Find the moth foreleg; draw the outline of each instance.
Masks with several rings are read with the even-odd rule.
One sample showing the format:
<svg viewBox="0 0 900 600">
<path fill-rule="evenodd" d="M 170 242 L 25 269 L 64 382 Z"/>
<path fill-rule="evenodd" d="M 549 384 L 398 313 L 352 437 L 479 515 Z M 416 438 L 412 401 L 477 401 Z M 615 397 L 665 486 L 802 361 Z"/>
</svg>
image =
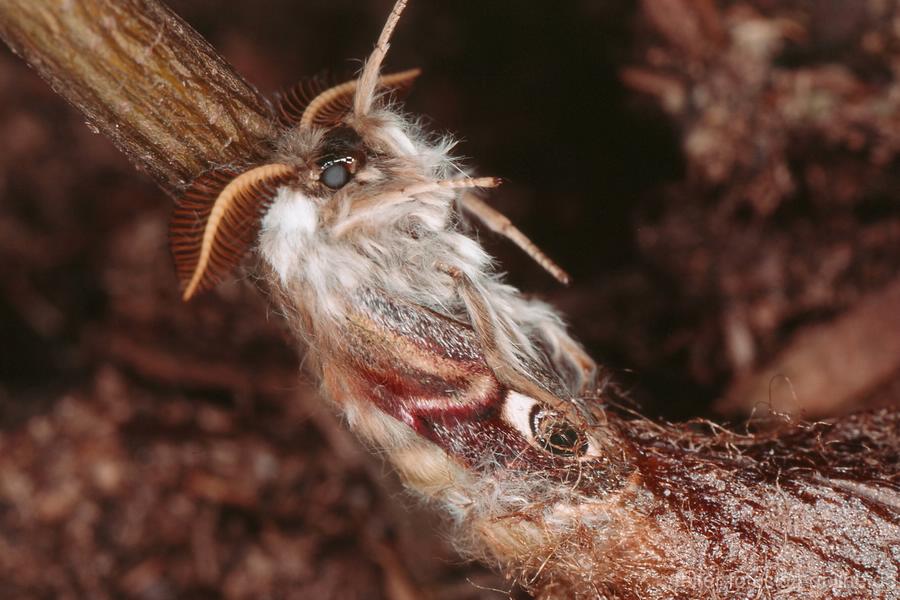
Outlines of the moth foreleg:
<svg viewBox="0 0 900 600">
<path fill-rule="evenodd" d="M 554 321 L 546 321 L 535 325 L 554 367 L 558 373 L 571 382 L 569 387 L 573 394 L 580 397 L 592 392 L 596 386 L 598 375 L 598 365 L 587 353 L 578 342 L 571 337 L 562 325 Z"/>
<path fill-rule="evenodd" d="M 485 360 L 499 382 L 508 387 L 542 402 L 566 414 L 571 414 L 573 406 L 548 390 L 541 382 L 541 376 L 528 372 L 528 365 L 513 355 L 502 340 L 514 338 L 513 332 L 504 331 L 504 328 L 517 326 L 499 321 L 476 283 L 458 268 L 438 262 L 435 267 L 453 277 L 469 316 L 474 330 L 479 339 Z"/>
<path fill-rule="evenodd" d="M 463 209 L 475 217 L 488 228 L 510 240 L 562 284 L 567 285 L 571 280 L 570 276 L 558 265 L 551 259 L 504 215 L 489 205 L 476 194 L 468 192 L 463 194 L 460 201 Z"/>
</svg>

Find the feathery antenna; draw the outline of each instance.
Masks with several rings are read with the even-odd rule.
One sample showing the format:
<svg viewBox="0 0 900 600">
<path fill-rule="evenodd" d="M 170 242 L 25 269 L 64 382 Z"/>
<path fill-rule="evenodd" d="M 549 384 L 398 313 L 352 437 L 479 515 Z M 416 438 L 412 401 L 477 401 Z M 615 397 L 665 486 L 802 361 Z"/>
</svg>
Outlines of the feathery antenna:
<svg viewBox="0 0 900 600">
<path fill-rule="evenodd" d="M 386 22 L 373 51 L 364 66 L 359 78 L 354 103 L 354 112 L 358 117 L 367 114 L 374 98 L 378 82 L 381 65 L 390 46 L 389 41 L 396 25 L 407 3 L 407 0 L 397 0 Z"/>
</svg>

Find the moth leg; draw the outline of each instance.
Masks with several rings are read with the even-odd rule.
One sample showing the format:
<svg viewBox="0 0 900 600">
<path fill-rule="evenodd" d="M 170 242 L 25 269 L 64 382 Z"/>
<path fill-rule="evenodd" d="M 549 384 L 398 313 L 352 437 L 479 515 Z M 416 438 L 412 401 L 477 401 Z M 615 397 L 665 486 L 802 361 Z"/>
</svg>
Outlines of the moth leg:
<svg viewBox="0 0 900 600">
<path fill-rule="evenodd" d="M 332 235 L 341 236 L 359 223 L 367 220 L 370 215 L 382 212 L 388 206 L 413 201 L 416 196 L 446 189 L 462 189 L 474 187 L 495 187 L 500 184 L 500 179 L 493 177 L 481 177 L 477 178 L 464 178 L 423 181 L 388 190 L 376 195 L 357 199 L 347 205 L 343 213 L 338 215 L 339 221 L 332 229 Z"/>
<path fill-rule="evenodd" d="M 539 335 L 545 340 L 550 358 L 558 372 L 564 376 L 571 375 L 571 390 L 577 397 L 593 391 L 596 385 L 598 374 L 598 365 L 587 353 L 580 344 L 571 337 L 562 326 L 554 322 L 535 323 L 539 331 Z"/>
<path fill-rule="evenodd" d="M 553 317 L 537 319 L 529 324 L 544 341 L 552 362 L 561 375 L 565 376 L 571 373 L 575 379 L 571 387 L 573 392 L 579 395 L 586 391 L 590 391 L 597 379 L 598 368 L 595 362 Z M 561 283 L 568 284 L 571 280 L 570 276 L 551 259 L 504 215 L 489 205 L 475 193 L 465 191 L 461 197 L 461 206 L 491 230 L 505 237 L 514 243 Z M 539 313 L 545 312 L 543 302 L 525 301 L 528 308 L 521 314 L 528 314 L 534 311 L 528 309 L 536 308 Z"/>
<path fill-rule="evenodd" d="M 479 339 L 486 362 L 501 384 L 530 396 L 565 414 L 573 415 L 573 405 L 550 392 L 540 383 L 537 377 L 528 373 L 511 357 L 501 348 L 500 339 L 501 333 L 497 328 L 505 326 L 498 322 L 475 283 L 458 268 L 439 262 L 435 267 L 451 276 L 457 285 L 459 293 L 465 304 L 474 330 Z"/>
<path fill-rule="evenodd" d="M 461 194 L 461 207 L 475 217 L 483 224 L 491 230 L 505 237 L 516 245 L 562 284 L 567 285 L 571 280 L 570 276 L 523 233 L 503 214 L 490 206 L 484 200 L 474 193 L 469 192 Z"/>
</svg>

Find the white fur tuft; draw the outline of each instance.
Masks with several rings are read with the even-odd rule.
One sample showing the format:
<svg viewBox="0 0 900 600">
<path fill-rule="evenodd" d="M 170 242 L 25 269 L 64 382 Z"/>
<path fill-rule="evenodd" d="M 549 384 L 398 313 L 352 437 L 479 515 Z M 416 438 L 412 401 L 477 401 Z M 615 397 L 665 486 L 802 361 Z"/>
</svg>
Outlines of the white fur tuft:
<svg viewBox="0 0 900 600">
<path fill-rule="evenodd" d="M 297 266 L 297 257 L 310 242 L 318 227 L 318 215 L 315 202 L 297 191 L 283 186 L 278 192 L 271 207 L 261 221 L 260 249 L 281 280 L 286 285 Z"/>
</svg>

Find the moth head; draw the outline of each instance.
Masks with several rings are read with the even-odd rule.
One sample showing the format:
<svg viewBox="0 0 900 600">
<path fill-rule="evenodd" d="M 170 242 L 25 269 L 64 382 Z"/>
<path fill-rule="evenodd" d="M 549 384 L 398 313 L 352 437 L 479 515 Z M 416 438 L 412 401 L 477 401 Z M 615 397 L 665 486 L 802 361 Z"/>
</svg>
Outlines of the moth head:
<svg viewBox="0 0 900 600">
<path fill-rule="evenodd" d="M 426 140 L 415 123 L 384 107 L 378 98 L 407 91 L 421 71 L 415 69 L 384 75 L 379 71 L 406 0 L 397 1 L 368 60 L 357 79 L 329 86 L 316 79 L 299 84 L 278 98 L 275 116 L 285 130 L 270 161 L 263 164 L 219 167 L 199 176 L 176 202 L 170 225 L 170 244 L 185 301 L 217 284 L 235 268 L 257 240 L 263 216 L 268 213 L 278 192 L 285 188 L 295 188 L 316 202 L 316 218 L 322 207 L 336 236 L 366 225 L 372 227 L 398 215 L 382 209 L 403 204 L 422 209 L 425 203 L 410 202 L 429 193 L 430 207 L 411 226 L 427 221 L 436 227 L 445 223 L 447 210 L 458 193 L 447 190 L 497 186 L 501 182 L 495 178 L 453 177 L 455 166 L 447 156 L 452 144 Z M 505 218 L 472 193 L 463 193 L 461 206 L 491 229 L 509 238 L 562 283 L 568 283 L 568 275 Z"/>
<path fill-rule="evenodd" d="M 380 94 L 401 93 L 409 89 L 420 71 L 416 69 L 385 75 L 380 75 L 380 67 L 388 48 L 388 40 L 407 1 L 400 0 L 395 5 L 373 52 L 357 79 L 326 87 L 319 79 L 300 84 L 278 99 L 276 115 L 285 131 L 271 160 L 262 165 L 230 166 L 214 169 L 197 178 L 177 201 L 170 224 L 170 243 L 185 301 L 204 290 L 215 286 L 237 266 L 256 241 L 261 221 L 281 188 L 290 187 L 298 189 L 321 204 L 335 203 L 361 185 L 390 179 L 395 187 L 403 184 L 404 158 L 408 161 L 415 150 L 409 137 L 389 119 L 390 113 L 378 112 L 376 101 Z M 375 200 L 388 189 L 376 185 L 368 192 Z M 416 168 L 406 168 L 412 174 Z"/>
</svg>

